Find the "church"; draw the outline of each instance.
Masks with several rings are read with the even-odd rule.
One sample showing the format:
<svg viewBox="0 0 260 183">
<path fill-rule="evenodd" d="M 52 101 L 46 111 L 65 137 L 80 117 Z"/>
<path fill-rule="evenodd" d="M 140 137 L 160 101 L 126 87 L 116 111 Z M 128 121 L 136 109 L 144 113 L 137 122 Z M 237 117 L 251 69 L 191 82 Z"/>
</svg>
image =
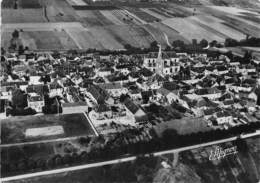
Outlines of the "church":
<svg viewBox="0 0 260 183">
<path fill-rule="evenodd" d="M 180 69 L 179 58 L 176 54 L 169 54 L 165 52 L 162 52 L 162 50 L 161 45 L 158 45 L 159 49 L 158 53 L 157 54 L 153 53 L 151 53 L 147 56 L 144 59 L 143 66 L 153 72 L 162 76 L 168 75 L 172 75 L 178 73 Z"/>
</svg>

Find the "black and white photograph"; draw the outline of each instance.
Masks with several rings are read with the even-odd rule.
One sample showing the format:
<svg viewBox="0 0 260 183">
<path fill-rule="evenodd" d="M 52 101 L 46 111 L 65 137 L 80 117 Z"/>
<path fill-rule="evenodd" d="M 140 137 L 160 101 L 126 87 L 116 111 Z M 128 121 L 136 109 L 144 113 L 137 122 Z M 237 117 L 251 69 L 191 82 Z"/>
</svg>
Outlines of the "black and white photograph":
<svg viewBox="0 0 260 183">
<path fill-rule="evenodd" d="M 260 183 L 260 0 L 0 0 L 1 59 L 0 76 L 0 183 Z"/>
</svg>

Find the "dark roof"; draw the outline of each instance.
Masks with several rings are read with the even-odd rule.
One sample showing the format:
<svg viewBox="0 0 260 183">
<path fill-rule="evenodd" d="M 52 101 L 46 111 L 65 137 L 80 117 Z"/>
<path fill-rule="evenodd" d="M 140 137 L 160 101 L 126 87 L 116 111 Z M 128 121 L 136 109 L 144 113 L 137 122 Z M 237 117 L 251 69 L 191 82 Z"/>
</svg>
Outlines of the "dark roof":
<svg viewBox="0 0 260 183">
<path fill-rule="evenodd" d="M 227 111 L 219 111 L 221 112 L 217 112 L 217 114 L 216 114 L 218 118 L 222 117 L 226 117 L 231 116 Z"/>
<path fill-rule="evenodd" d="M 222 66 L 217 66 L 217 70 L 220 71 L 224 71 L 228 70 L 225 66 L 221 65 Z"/>
<path fill-rule="evenodd" d="M 152 96 L 156 94 L 156 90 L 150 90 L 146 91 L 142 91 L 141 93 L 142 97 L 147 97 L 145 96 L 149 97 Z"/>
<path fill-rule="evenodd" d="M 100 106 L 99 104 L 96 110 L 96 112 L 100 113 L 110 111 L 109 107 L 108 106 L 104 104 L 100 104 Z"/>
<path fill-rule="evenodd" d="M 124 102 L 125 105 L 130 112 L 131 110 L 131 113 L 135 114 L 139 109 L 139 108 L 131 99 L 127 98 L 126 98 Z"/>
<path fill-rule="evenodd" d="M 88 89 L 88 92 L 91 93 L 91 94 L 99 104 L 102 103 L 104 103 L 106 96 L 107 98 L 107 93 L 99 87 L 95 85 L 90 85 Z"/>
<path fill-rule="evenodd" d="M 63 83 L 63 85 L 64 87 L 75 86 L 75 83 L 70 79 L 66 79 Z"/>
<path fill-rule="evenodd" d="M 153 75 L 153 72 L 146 68 L 142 68 L 140 71 L 141 74 L 146 77 L 149 77 Z"/>
<path fill-rule="evenodd" d="M 234 101 L 232 100 L 226 100 L 222 103 L 225 105 L 230 105 L 234 104 Z"/>
<path fill-rule="evenodd" d="M 21 85 L 28 85 L 28 82 L 26 81 L 15 81 L 13 82 L 1 82 L 1 86 L 18 86 L 19 87 Z"/>
<path fill-rule="evenodd" d="M 232 84 L 236 82 L 234 78 L 229 78 L 225 80 L 225 84 Z"/>
<path fill-rule="evenodd" d="M 180 88 L 178 84 L 175 82 L 165 82 L 164 84 L 163 82 L 163 87 L 168 90 L 170 91 L 179 89 Z"/>
<path fill-rule="evenodd" d="M 62 106 L 63 107 L 74 107 L 83 106 L 87 106 L 87 103 L 82 101 L 78 101 L 80 102 L 67 103 L 63 103 Z"/>
<path fill-rule="evenodd" d="M 59 84 L 59 83 L 54 81 L 54 82 L 49 84 L 51 90 L 52 89 L 58 89 L 63 87 Z"/>
<path fill-rule="evenodd" d="M 138 78 L 140 75 L 140 73 L 138 72 L 131 72 L 129 75 L 133 78 Z"/>
<path fill-rule="evenodd" d="M 194 92 L 198 95 L 204 95 L 208 94 L 208 89 L 204 88 L 200 89 L 198 89 Z"/>
<path fill-rule="evenodd" d="M 224 91 L 226 91 L 226 86 L 224 85 L 220 85 L 222 86 L 217 86 L 217 90 L 218 89 L 223 92 Z"/>
<path fill-rule="evenodd" d="M 30 102 L 41 101 L 43 101 L 43 98 L 39 95 L 35 96 L 30 96 L 29 99 Z"/>
<path fill-rule="evenodd" d="M 49 93 L 49 89 L 47 85 L 39 84 L 41 85 L 29 85 L 26 90 L 28 94 L 29 93 L 37 93 L 41 95 L 47 94 Z"/>
</svg>

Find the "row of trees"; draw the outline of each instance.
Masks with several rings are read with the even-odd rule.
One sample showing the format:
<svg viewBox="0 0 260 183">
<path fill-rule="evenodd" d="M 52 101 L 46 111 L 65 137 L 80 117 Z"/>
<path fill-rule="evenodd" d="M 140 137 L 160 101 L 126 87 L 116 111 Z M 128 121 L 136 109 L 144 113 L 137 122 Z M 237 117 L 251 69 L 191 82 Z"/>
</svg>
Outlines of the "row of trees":
<svg viewBox="0 0 260 183">
<path fill-rule="evenodd" d="M 255 47 L 260 47 L 260 38 L 252 37 L 245 39 L 239 41 L 231 38 L 227 38 L 225 41 L 225 46 L 228 47 L 244 46 Z"/>
</svg>

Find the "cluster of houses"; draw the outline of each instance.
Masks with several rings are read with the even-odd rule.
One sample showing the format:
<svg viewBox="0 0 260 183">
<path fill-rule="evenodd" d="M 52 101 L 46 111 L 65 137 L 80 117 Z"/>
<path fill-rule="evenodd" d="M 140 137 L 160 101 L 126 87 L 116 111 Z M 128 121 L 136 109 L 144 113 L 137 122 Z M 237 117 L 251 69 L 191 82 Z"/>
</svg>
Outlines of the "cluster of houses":
<svg viewBox="0 0 260 183">
<path fill-rule="evenodd" d="M 6 114 L 6 109 L 12 105 L 13 94 L 15 90 L 20 90 L 26 95 L 27 103 L 26 107 L 34 110 L 39 114 L 46 114 L 46 107 L 59 108 L 56 113 L 77 113 L 84 112 L 96 127 L 100 129 L 105 126 L 107 131 L 112 131 L 108 127 L 117 126 L 108 124 L 114 123 L 125 126 L 133 126 L 155 124 L 162 119 L 167 120 L 184 117 L 197 118 L 203 118 L 209 127 L 219 127 L 226 128 L 258 120 L 259 116 L 260 90 L 259 86 L 260 82 L 258 66 L 254 61 L 248 65 L 242 65 L 238 62 L 232 62 L 224 55 L 214 58 L 209 57 L 205 54 L 193 54 L 169 52 L 164 52 L 159 48 L 159 52 L 140 55 L 109 55 L 103 56 L 98 54 L 52 53 L 29 52 L 23 55 L 8 53 L 1 57 L 2 70 L 1 81 L 1 113 Z M 170 114 L 170 119 L 162 118 L 162 115 L 156 115 L 155 106 L 159 107 L 161 112 L 166 110 L 165 114 Z M 2 118 L 11 116 L 2 114 Z"/>
</svg>

